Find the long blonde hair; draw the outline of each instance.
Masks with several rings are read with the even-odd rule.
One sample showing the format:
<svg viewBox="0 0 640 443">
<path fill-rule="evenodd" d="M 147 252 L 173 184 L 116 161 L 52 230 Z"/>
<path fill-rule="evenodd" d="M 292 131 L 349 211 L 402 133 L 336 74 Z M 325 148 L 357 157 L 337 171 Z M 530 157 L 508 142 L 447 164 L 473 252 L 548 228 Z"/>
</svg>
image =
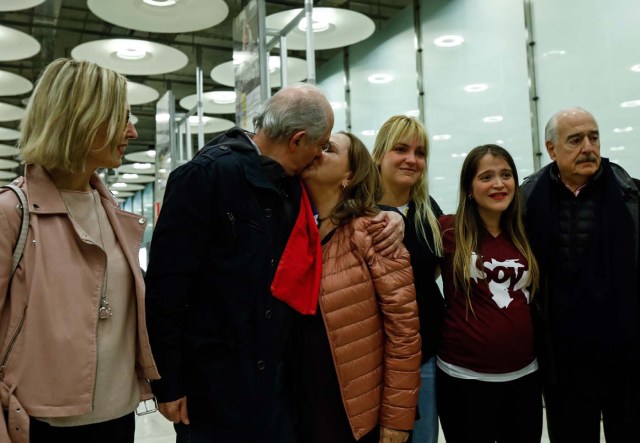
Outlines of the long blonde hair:
<svg viewBox="0 0 640 443">
<path fill-rule="evenodd" d="M 428 224 L 433 238 L 433 251 L 438 257 L 443 255 L 442 241 L 439 224 L 430 202 L 428 184 L 428 172 L 429 143 L 426 130 L 418 120 L 404 115 L 396 115 L 389 118 L 381 127 L 375 141 L 372 157 L 379 169 L 384 156 L 399 143 L 409 143 L 417 140 L 424 146 L 425 154 L 425 168 L 419 180 L 411 187 L 409 198 L 415 205 L 414 223 L 417 235 L 431 248 L 425 228 L 425 220 Z"/>
<path fill-rule="evenodd" d="M 458 205 L 454 225 L 456 246 L 453 261 L 454 287 L 465 294 L 467 310 L 473 312 L 471 297 L 471 266 L 470 259 L 474 251 L 481 260 L 478 248 L 478 240 L 480 228 L 483 222 L 478 212 L 475 201 L 467 197 L 472 194 L 473 181 L 477 171 L 479 161 L 486 155 L 504 159 L 508 164 L 512 171 L 515 184 L 515 190 L 513 199 L 501 216 L 500 223 L 501 228 L 509 237 L 518 250 L 528 262 L 529 272 L 527 285 L 532 297 L 538 288 L 539 278 L 539 271 L 538 266 L 527 239 L 522 218 L 523 204 L 516 167 L 512 157 L 503 147 L 492 144 L 477 147 L 470 151 L 464 160 L 461 172 Z"/>
</svg>

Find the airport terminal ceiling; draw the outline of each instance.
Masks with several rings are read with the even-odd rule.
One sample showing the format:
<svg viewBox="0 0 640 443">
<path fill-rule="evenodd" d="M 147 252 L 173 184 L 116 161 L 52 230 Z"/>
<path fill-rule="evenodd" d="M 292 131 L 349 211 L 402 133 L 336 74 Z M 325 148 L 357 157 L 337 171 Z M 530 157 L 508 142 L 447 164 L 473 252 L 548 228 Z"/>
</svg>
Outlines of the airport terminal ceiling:
<svg viewBox="0 0 640 443">
<path fill-rule="evenodd" d="M 177 103 L 182 98 L 196 93 L 195 77 L 198 51 L 201 53 L 204 85 L 204 91 L 217 90 L 232 90 L 232 87 L 219 84 L 210 77 L 211 69 L 232 59 L 233 42 L 231 37 L 233 20 L 249 1 L 225 0 L 229 12 L 222 22 L 212 27 L 194 32 L 172 33 L 144 32 L 114 25 L 98 17 L 89 9 L 87 0 L 46 0 L 33 8 L 14 11 L 0 11 L 0 25 L 20 31 L 34 37 L 41 45 L 40 51 L 31 57 L 13 61 L 0 60 L 0 70 L 19 75 L 34 83 L 40 71 L 51 61 L 60 57 L 70 57 L 73 48 L 83 43 L 99 40 L 118 38 L 141 39 L 163 44 L 179 50 L 189 56 L 186 66 L 174 72 L 157 75 L 127 75 L 128 80 L 154 88 L 162 96 L 168 88 L 174 92 L 177 112 L 185 112 Z M 314 7 L 334 7 L 348 9 L 362 13 L 372 19 L 377 27 L 403 9 L 412 4 L 413 0 L 360 0 L 356 1 L 323 0 L 314 2 Z M 131 144 L 130 151 L 146 150 L 155 143 L 155 101 L 133 106 L 132 111 L 138 117 L 137 128 L 140 138 Z M 266 1 L 266 15 L 292 9 L 304 7 L 304 0 L 290 1 Z M 28 92 L 20 95 L 0 97 L 1 102 L 24 108 L 24 100 L 30 96 Z M 320 65 L 343 49 L 316 50 L 316 67 Z M 19 121 L 1 121 L 0 128 L 17 129 Z M 305 58 L 305 51 L 289 51 L 289 56 Z M 233 121 L 233 114 L 216 115 Z M 3 2 L 7 5 L 14 0 L 1 0 L 0 7 Z M 1 145 L 15 142 L 0 141 Z M 31 0 L 32 5 L 39 2 Z"/>
</svg>

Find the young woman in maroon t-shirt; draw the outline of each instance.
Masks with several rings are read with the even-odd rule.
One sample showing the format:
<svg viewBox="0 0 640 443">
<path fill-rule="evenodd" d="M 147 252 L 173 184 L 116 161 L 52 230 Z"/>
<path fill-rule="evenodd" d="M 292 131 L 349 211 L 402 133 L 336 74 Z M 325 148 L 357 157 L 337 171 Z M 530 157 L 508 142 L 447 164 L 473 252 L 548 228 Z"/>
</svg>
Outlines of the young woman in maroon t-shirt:
<svg viewBox="0 0 640 443">
<path fill-rule="evenodd" d="M 537 286 L 538 269 L 525 235 L 522 220 L 522 205 L 516 168 L 512 158 L 506 150 L 496 145 L 485 145 L 474 148 L 466 157 L 461 170 L 458 208 L 455 216 L 448 215 L 440 218 L 443 237 L 444 256 L 442 270 L 446 307 L 442 333 L 442 342 L 438 352 L 437 405 L 443 432 L 448 443 L 526 443 L 540 442 L 542 427 L 541 391 L 539 386 L 529 303 Z"/>
</svg>

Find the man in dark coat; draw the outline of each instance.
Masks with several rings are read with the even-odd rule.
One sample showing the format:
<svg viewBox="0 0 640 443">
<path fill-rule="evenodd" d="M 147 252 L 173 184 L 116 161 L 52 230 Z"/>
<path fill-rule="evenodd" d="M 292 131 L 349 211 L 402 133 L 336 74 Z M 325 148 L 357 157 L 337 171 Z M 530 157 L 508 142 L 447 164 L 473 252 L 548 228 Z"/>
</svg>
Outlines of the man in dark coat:
<svg viewBox="0 0 640 443">
<path fill-rule="evenodd" d="M 552 443 L 599 442 L 601 416 L 607 443 L 640 441 L 640 380 L 639 225 L 640 207 L 638 186 L 623 168 L 600 155 L 600 135 L 596 119 L 583 108 L 571 108 L 559 112 L 550 119 L 545 131 L 546 148 L 553 162 L 525 180 L 522 187 L 526 200 L 525 223 L 530 242 L 541 269 L 540 292 L 534 297 L 539 358 L 542 376 L 549 436 Z"/>
<path fill-rule="evenodd" d="M 293 229 L 298 229 L 299 214 L 307 214 L 317 234 L 311 208 L 304 206 L 303 190 L 297 177 L 327 146 L 333 125 L 333 113 L 328 101 L 317 87 L 307 84 L 295 84 L 283 88 L 265 103 L 264 112 L 255 119 L 256 134 L 250 134 L 239 128 L 234 128 L 215 138 L 190 161 L 170 174 L 161 212 L 154 230 L 146 279 L 147 287 L 146 307 L 149 336 L 161 379 L 151 384 L 162 414 L 176 425 L 177 443 L 288 443 L 294 441 L 287 369 L 295 312 L 290 298 L 317 296 L 318 291 L 296 294 L 296 288 L 314 277 L 322 268 L 313 266 L 313 254 L 297 236 L 297 246 L 304 246 L 292 254 L 288 242 Z M 378 220 L 387 220 L 378 249 L 401 243 L 402 219 L 391 221 L 382 214 Z M 279 295 L 279 290 L 289 291 L 287 297 Z M 287 246 L 287 260 L 280 260 Z M 304 264 L 309 263 L 308 272 L 303 272 Z"/>
</svg>

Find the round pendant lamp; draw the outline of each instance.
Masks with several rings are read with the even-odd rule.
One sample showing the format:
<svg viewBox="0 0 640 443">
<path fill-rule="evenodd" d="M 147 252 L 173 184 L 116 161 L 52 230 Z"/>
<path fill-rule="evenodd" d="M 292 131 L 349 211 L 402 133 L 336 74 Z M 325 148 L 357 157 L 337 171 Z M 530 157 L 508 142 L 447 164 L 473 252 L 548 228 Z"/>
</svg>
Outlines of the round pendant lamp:
<svg viewBox="0 0 640 443">
<path fill-rule="evenodd" d="M 87 42 L 79 45 L 72 49 L 71 56 L 77 60 L 86 60 L 96 63 L 101 66 L 109 68 L 126 75 L 157 75 L 176 71 L 184 67 L 188 62 L 187 54 L 169 46 L 144 40 L 122 39 L 106 39 Z"/>
<path fill-rule="evenodd" d="M 16 74 L 6 71 L 0 71 L 0 96 L 15 96 L 30 92 L 33 88 L 33 84 L 26 78 Z"/>
<path fill-rule="evenodd" d="M 231 87 L 235 86 L 235 78 L 233 61 L 229 61 L 216 66 L 211 70 L 211 78 L 218 83 Z M 299 58 L 287 57 L 287 74 L 289 83 L 299 82 L 307 78 L 307 68 L 306 61 Z M 280 74 L 280 57 L 274 56 L 270 56 L 269 61 L 269 83 L 272 88 L 281 87 Z"/>
<path fill-rule="evenodd" d="M 314 33 L 314 49 L 319 50 L 348 46 L 366 39 L 375 32 L 375 23 L 368 17 L 363 14 L 345 9 L 319 7 L 313 8 L 312 17 Z M 298 24 L 287 36 L 287 48 L 293 50 L 306 50 L 306 20 L 304 16 Z M 266 17 L 266 27 L 280 30 L 287 26 L 303 9 L 294 9 L 273 14 Z"/>
<path fill-rule="evenodd" d="M 159 92 L 153 88 L 143 84 L 134 82 L 128 82 L 127 85 L 128 99 L 129 105 L 139 105 L 149 103 L 157 100 L 159 96 Z"/>
<path fill-rule="evenodd" d="M 203 30 L 217 25 L 227 17 L 229 9 L 226 3 L 222 0 L 88 0 L 87 6 L 96 16 L 110 23 L 129 29 L 159 33 L 182 33 Z"/>
<path fill-rule="evenodd" d="M 41 48 L 40 43 L 35 39 L 26 33 L 4 26 L 0 25 L 0 61 L 14 61 L 29 58 L 37 54 Z"/>
<path fill-rule="evenodd" d="M 235 113 L 235 105 L 236 95 L 235 91 L 220 91 L 211 91 L 203 93 L 203 112 L 207 114 L 220 114 Z M 181 107 L 187 110 L 193 109 L 197 104 L 197 94 L 193 94 L 185 97 L 180 100 L 179 103 Z"/>
<path fill-rule="evenodd" d="M 0 0 L 0 11 L 15 11 L 27 9 L 34 7 L 44 2 L 46 0 Z"/>
</svg>

